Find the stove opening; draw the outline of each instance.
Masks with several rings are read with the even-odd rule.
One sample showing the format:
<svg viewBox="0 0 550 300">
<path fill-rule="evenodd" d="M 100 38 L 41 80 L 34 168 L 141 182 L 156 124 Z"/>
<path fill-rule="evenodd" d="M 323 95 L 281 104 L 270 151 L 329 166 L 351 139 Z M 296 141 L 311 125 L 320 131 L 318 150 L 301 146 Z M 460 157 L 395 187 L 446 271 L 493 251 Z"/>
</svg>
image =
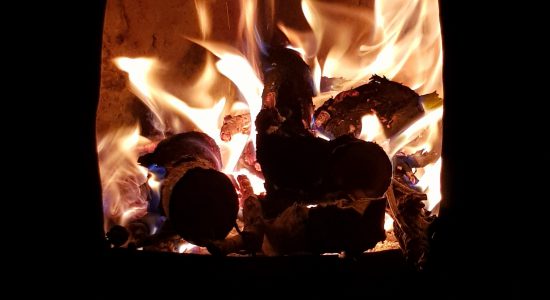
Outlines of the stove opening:
<svg viewBox="0 0 550 300">
<path fill-rule="evenodd" d="M 104 25 L 100 96 L 96 129 L 106 237 L 112 247 L 124 247 L 147 251 L 161 251 L 213 255 L 249 256 L 253 255 L 274 256 L 301 254 L 351 256 L 391 249 L 400 249 L 408 261 L 420 270 L 425 265 L 430 248 L 430 225 L 437 219 L 441 197 L 440 187 L 443 107 L 442 48 L 438 0 L 303 1 L 130 1 L 107 2 Z"/>
</svg>

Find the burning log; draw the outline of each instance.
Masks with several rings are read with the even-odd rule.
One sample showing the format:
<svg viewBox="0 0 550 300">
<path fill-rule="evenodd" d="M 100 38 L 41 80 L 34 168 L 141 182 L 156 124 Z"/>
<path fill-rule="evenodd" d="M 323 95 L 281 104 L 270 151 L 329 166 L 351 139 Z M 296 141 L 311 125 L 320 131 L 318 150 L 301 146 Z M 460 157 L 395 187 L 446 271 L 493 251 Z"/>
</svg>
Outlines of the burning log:
<svg viewBox="0 0 550 300">
<path fill-rule="evenodd" d="M 225 255 L 245 250 L 250 253 L 260 252 L 260 246 L 263 253 L 269 256 L 304 253 L 320 253 L 344 251 L 351 255 L 357 255 L 375 246 L 377 242 L 385 240 L 384 221 L 384 215 L 386 204 L 385 198 L 342 199 L 321 204 L 315 207 L 311 207 L 295 203 L 276 218 L 271 220 L 263 219 L 260 203 L 256 197 L 249 197 L 245 202 L 243 216 L 244 214 L 245 225 L 241 234 L 221 241 L 216 241 L 208 246 L 209 252 L 215 255 Z"/>
<path fill-rule="evenodd" d="M 292 49 L 272 49 L 267 60 L 269 64 L 264 69 L 263 107 L 255 121 L 257 132 L 257 151 L 256 156 L 265 177 L 267 196 L 261 201 L 266 218 L 274 218 L 294 203 L 316 203 L 324 199 L 326 194 L 339 193 L 352 193 L 358 190 L 370 197 L 378 197 L 384 194 L 391 179 L 391 163 L 382 148 L 375 144 L 362 141 L 350 136 L 346 136 L 329 142 L 323 139 L 314 137 L 308 126 L 311 122 L 313 90 L 310 69 Z"/>
<path fill-rule="evenodd" d="M 283 47 L 273 47 L 268 50 L 268 54 L 264 59 L 263 63 L 264 89 L 262 95 L 262 108 L 275 109 L 283 120 L 285 132 L 295 134 L 304 135 L 311 134 L 309 129 L 313 112 L 313 106 L 312 97 L 315 95 L 312 77 L 309 67 L 302 59 L 297 52 Z"/>
<path fill-rule="evenodd" d="M 312 97 L 314 93 L 311 73 L 308 66 L 295 51 L 284 48 L 270 48 L 263 62 L 264 78 L 264 88 L 262 96 L 263 106 L 255 121 L 257 132 L 256 147 L 257 145 L 256 157 L 266 180 L 266 188 L 267 196 L 262 203 L 264 212 L 269 218 L 274 217 L 296 201 L 303 201 L 319 188 L 324 170 L 323 164 L 328 160 L 329 152 L 327 141 L 315 138 L 309 128 L 313 111 Z"/>
<path fill-rule="evenodd" d="M 374 113 L 377 115 L 384 128 L 385 136 L 390 137 L 401 130 L 409 123 L 423 114 L 424 110 L 421 104 L 419 95 L 409 88 L 401 84 L 389 80 L 384 77 L 373 75 L 369 83 L 350 90 L 339 93 L 336 97 L 328 100 L 314 112 L 314 125 L 315 129 L 327 136 L 333 138 L 350 133 L 357 137 L 361 134 L 361 119 L 364 115 Z"/>
<path fill-rule="evenodd" d="M 324 181 L 326 184 L 326 191 L 330 193 L 340 191 L 349 194 L 360 192 L 362 197 L 368 197 L 373 198 L 383 196 L 387 188 L 390 184 L 392 176 L 392 166 L 388 156 L 380 146 L 373 142 L 368 142 L 354 138 L 349 135 L 345 135 L 329 142 L 332 151 L 328 162 L 328 171 L 325 176 Z"/>
<path fill-rule="evenodd" d="M 161 142 L 153 153 L 140 157 L 139 162 L 143 165 L 148 166 L 157 165 L 166 168 L 166 176 L 162 183 L 161 190 L 161 202 L 164 210 L 174 229 L 182 238 L 196 245 L 205 245 L 212 240 L 219 240 L 225 238 L 235 223 L 238 210 L 238 198 L 235 190 L 229 178 L 219 171 L 221 167 L 221 158 L 220 151 L 213 139 L 202 133 L 196 132 L 189 132 L 175 135 Z"/>
<path fill-rule="evenodd" d="M 221 129 L 220 136 L 222 140 L 227 142 L 231 140 L 233 135 L 240 133 L 247 135 L 250 135 L 251 115 L 249 114 L 238 115 L 234 116 L 228 115 L 224 117 L 224 121 Z"/>
<path fill-rule="evenodd" d="M 394 231 L 407 261 L 415 265 L 418 269 L 422 269 L 427 261 L 429 248 L 429 227 L 433 219 L 427 215 L 422 201 L 427 199 L 426 194 L 420 193 L 410 188 L 394 179 L 386 194 L 389 206 L 389 212 L 394 220 Z"/>
</svg>

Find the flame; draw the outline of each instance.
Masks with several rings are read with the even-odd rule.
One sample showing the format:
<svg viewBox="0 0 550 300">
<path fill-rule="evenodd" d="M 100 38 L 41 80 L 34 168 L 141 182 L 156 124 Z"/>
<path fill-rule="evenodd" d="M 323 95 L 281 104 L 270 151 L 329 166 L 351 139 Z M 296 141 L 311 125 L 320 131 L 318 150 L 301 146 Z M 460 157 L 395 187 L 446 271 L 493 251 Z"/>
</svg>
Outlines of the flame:
<svg viewBox="0 0 550 300">
<path fill-rule="evenodd" d="M 146 199 L 140 191 L 140 186 L 146 182 L 147 170 L 136 163 L 138 154 L 135 150 L 139 144 L 148 142 L 139 136 L 139 128 L 137 125 L 133 127 L 123 128 L 106 135 L 98 144 L 99 167 L 100 171 L 101 182 L 103 189 L 105 223 L 106 231 L 110 227 L 111 223 L 126 224 L 129 220 L 144 215 L 146 211 L 147 203 Z"/>
<path fill-rule="evenodd" d="M 387 213 L 385 213 L 384 226 L 385 231 L 388 232 L 393 230 L 393 225 L 394 221 L 392 217 Z"/>
<path fill-rule="evenodd" d="M 393 0 L 375 1 L 374 10 L 355 6 L 352 7 L 334 3 L 327 3 L 318 1 L 302 0 L 302 10 L 313 32 L 314 42 L 310 41 L 313 37 L 283 29 L 291 41 L 301 46 L 315 44 L 315 47 L 309 46 L 306 51 L 308 55 L 317 54 L 324 60 L 322 75 L 328 77 L 342 77 L 350 80 L 344 89 L 366 80 L 374 74 L 382 75 L 407 85 L 422 95 L 438 90 L 442 96 L 442 46 L 439 22 L 439 8 L 437 0 Z"/>
<path fill-rule="evenodd" d="M 266 192 L 264 184 L 265 181 L 249 171 L 248 169 L 244 168 L 243 168 L 238 171 L 234 172 L 233 173 L 233 174 L 235 178 L 239 175 L 246 175 L 248 178 L 254 191 L 254 193 L 258 195 Z"/>
<path fill-rule="evenodd" d="M 195 245 L 188 242 L 183 242 L 183 243 L 179 245 L 178 250 L 179 253 L 189 253 L 193 251 L 194 249 L 198 247 L 198 246 Z"/>
<path fill-rule="evenodd" d="M 427 194 L 427 199 L 428 197 L 426 208 L 427 210 L 432 211 L 436 205 L 440 202 L 441 198 L 440 180 L 441 170 L 441 157 L 436 162 L 425 167 L 424 168 L 424 173 L 418 182 L 417 186 L 421 187 L 423 191 Z"/>
<path fill-rule="evenodd" d="M 368 141 L 373 141 L 379 144 L 386 140 L 386 135 L 385 137 L 383 126 L 377 116 L 373 114 L 367 114 L 361 118 L 362 126 L 361 133 L 359 138 Z"/>
<path fill-rule="evenodd" d="M 195 7 L 196 7 L 199 24 L 199 28 L 201 31 L 201 35 L 203 40 L 207 39 L 208 38 L 211 31 L 211 23 L 209 19 L 209 10 L 207 6 L 208 2 L 204 0 L 195 0 Z"/>
</svg>

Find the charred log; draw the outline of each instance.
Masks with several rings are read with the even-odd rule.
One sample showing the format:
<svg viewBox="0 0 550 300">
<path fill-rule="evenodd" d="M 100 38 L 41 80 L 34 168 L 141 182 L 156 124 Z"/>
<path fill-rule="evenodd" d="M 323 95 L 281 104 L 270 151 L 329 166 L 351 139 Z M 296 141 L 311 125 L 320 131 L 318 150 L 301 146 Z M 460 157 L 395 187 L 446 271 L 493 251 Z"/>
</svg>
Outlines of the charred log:
<svg viewBox="0 0 550 300">
<path fill-rule="evenodd" d="M 419 95 L 409 88 L 401 84 L 389 80 L 384 77 L 373 75 L 369 83 L 350 90 L 339 93 L 336 97 L 328 100 L 314 112 L 314 125 L 315 129 L 327 136 L 333 138 L 350 133 L 357 137 L 361 134 L 361 119 L 364 115 L 375 113 L 383 125 L 385 136 L 390 137 L 401 130 L 408 124 L 423 114 L 424 110 L 421 104 Z"/>
<path fill-rule="evenodd" d="M 324 179 L 326 192 L 331 193 L 340 191 L 351 194 L 361 191 L 363 197 L 382 197 L 390 184 L 392 176 L 392 165 L 387 155 L 382 148 L 378 144 L 361 140 L 345 135 L 330 142 L 331 153 L 328 163 L 328 169 Z"/>
<path fill-rule="evenodd" d="M 377 242 L 385 240 L 384 221 L 384 214 L 386 203 L 385 198 L 364 198 L 359 200 L 342 199 L 322 204 L 310 208 L 304 205 L 295 204 L 284 211 L 280 216 L 266 224 L 266 240 L 263 247 L 264 252 L 268 255 L 277 255 L 301 253 L 314 253 L 339 252 L 344 251 L 352 255 L 357 255 L 375 246 Z"/>
<path fill-rule="evenodd" d="M 417 269 L 423 269 L 427 261 L 429 252 L 429 228 L 433 219 L 428 216 L 422 201 L 427 199 L 426 194 L 420 193 L 404 185 L 397 180 L 393 180 L 391 185 L 386 194 L 389 206 L 389 210 L 390 214 L 394 220 L 394 231 L 407 261 L 414 265 Z"/>
<path fill-rule="evenodd" d="M 139 162 L 147 166 L 158 165 L 166 168 L 166 176 L 162 183 L 161 190 L 161 200 L 162 206 L 175 231 L 184 239 L 196 245 L 205 245 L 212 240 L 219 240 L 225 238 L 235 223 L 238 210 L 238 200 L 236 192 L 229 178 L 219 171 L 221 167 L 221 158 L 219 149 L 213 140 L 205 134 L 196 132 L 189 132 L 173 136 L 159 143 L 154 152 L 140 158 Z"/>
<path fill-rule="evenodd" d="M 304 135 L 305 134 L 310 134 L 309 129 L 313 112 L 313 106 L 312 97 L 315 95 L 312 77 L 309 67 L 302 59 L 297 52 L 283 47 L 274 47 L 268 49 L 268 54 L 263 59 L 262 65 L 264 78 L 264 89 L 262 95 L 262 108 L 276 109 L 285 123 L 283 127 L 288 133 Z"/>
</svg>

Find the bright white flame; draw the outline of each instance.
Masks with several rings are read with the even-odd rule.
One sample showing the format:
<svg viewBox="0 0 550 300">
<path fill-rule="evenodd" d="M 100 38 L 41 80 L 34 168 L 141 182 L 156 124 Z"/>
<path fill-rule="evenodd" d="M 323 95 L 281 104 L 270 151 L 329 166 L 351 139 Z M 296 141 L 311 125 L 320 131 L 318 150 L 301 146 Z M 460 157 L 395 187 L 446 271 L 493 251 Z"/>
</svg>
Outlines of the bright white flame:
<svg viewBox="0 0 550 300">
<path fill-rule="evenodd" d="M 392 217 L 387 213 L 385 213 L 384 228 L 386 232 L 392 231 L 393 229 L 393 225 L 394 221 Z"/>
<path fill-rule="evenodd" d="M 368 141 L 374 141 L 380 143 L 386 140 L 386 135 L 385 137 L 383 126 L 377 116 L 373 114 L 367 114 L 361 118 L 362 126 L 361 133 L 359 138 Z"/>
<path fill-rule="evenodd" d="M 188 242 L 183 242 L 178 248 L 178 252 L 181 253 L 186 253 L 191 252 L 194 248 L 199 247 L 195 245 Z"/>
<path fill-rule="evenodd" d="M 424 168 L 425 173 L 423 175 L 419 180 L 417 186 L 421 187 L 423 191 L 427 194 L 427 205 L 426 209 L 430 211 L 440 202 L 441 198 L 441 191 L 440 187 L 441 177 L 440 179 L 441 171 L 441 157 L 436 162 L 425 167 Z"/>
</svg>

